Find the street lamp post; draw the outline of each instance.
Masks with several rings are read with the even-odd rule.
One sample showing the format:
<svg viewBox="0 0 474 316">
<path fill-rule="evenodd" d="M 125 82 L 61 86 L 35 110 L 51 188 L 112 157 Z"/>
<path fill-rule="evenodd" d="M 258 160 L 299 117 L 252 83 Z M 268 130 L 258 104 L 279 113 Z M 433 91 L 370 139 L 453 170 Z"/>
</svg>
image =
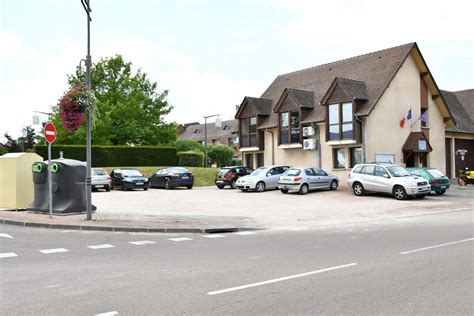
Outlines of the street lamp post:
<svg viewBox="0 0 474 316">
<path fill-rule="evenodd" d="M 215 115 L 203 116 L 205 120 L 205 141 L 204 139 L 205 147 L 205 154 L 204 167 L 207 168 L 207 119 L 213 117 L 217 116 L 218 117 L 221 115 L 219 114 L 213 114 Z"/>
<path fill-rule="evenodd" d="M 92 220 L 92 212 L 91 189 L 91 109 L 87 107 L 86 114 L 86 158 L 87 162 L 86 171 L 86 214 L 87 212 L 86 220 Z M 86 89 L 89 90 L 91 89 L 91 85 L 90 70 L 91 66 L 90 45 L 90 22 L 92 21 L 90 15 L 91 11 L 90 4 L 90 0 L 81 0 L 81 2 L 87 15 L 87 44 L 86 67 Z"/>
</svg>

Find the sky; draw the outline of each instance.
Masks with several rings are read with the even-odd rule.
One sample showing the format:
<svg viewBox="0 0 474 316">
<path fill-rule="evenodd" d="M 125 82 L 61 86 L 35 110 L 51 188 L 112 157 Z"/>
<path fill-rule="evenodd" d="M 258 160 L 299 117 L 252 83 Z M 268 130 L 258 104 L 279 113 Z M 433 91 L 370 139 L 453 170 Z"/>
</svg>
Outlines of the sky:
<svg viewBox="0 0 474 316">
<path fill-rule="evenodd" d="M 439 87 L 444 90 L 455 91 L 474 88 L 474 36 L 472 30 L 472 16 L 474 1 L 402 0 L 395 1 L 367 0 L 333 0 L 329 1 L 271 0 L 252 1 L 248 0 L 90 0 L 92 11 L 91 34 L 91 53 L 93 63 L 102 58 L 120 54 L 136 68 L 146 72 L 151 80 L 158 83 L 158 92 L 169 90 L 168 101 L 175 107 L 165 120 L 180 123 L 204 121 L 203 116 L 221 114 L 222 120 L 233 119 L 236 105 L 241 103 L 245 95 L 259 97 L 278 75 L 416 41 Z M 86 16 L 80 0 L 0 0 L 0 142 L 4 141 L 4 132 L 19 138 L 23 126 L 32 125 L 33 111 L 48 112 L 67 89 L 67 74 L 73 73 L 87 52 L 87 29 Z M 48 117 L 40 114 L 40 120 L 45 121 Z"/>
</svg>

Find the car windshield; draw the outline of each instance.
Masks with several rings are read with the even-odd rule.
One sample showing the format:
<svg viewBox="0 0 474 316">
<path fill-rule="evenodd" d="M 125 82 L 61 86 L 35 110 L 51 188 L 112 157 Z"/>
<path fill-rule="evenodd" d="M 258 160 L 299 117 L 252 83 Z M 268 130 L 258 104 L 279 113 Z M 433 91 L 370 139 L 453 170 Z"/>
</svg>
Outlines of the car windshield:
<svg viewBox="0 0 474 316">
<path fill-rule="evenodd" d="M 139 171 L 135 170 L 122 170 L 122 175 L 125 177 L 141 177 L 143 176 Z"/>
<path fill-rule="evenodd" d="M 432 177 L 436 178 L 440 178 L 444 176 L 444 174 L 440 171 L 436 169 L 427 169 L 427 171 Z"/>
<path fill-rule="evenodd" d="M 189 173 L 189 170 L 188 170 L 184 168 L 170 168 L 169 171 L 175 173 Z"/>
<path fill-rule="evenodd" d="M 411 174 L 404 168 L 397 166 L 389 166 L 391 167 L 387 167 L 387 169 L 392 176 L 395 177 L 399 177 L 410 176 Z"/>
<path fill-rule="evenodd" d="M 91 175 L 107 175 L 106 171 L 103 169 L 93 169 L 95 168 L 91 169 Z"/>
<path fill-rule="evenodd" d="M 296 176 L 300 175 L 301 171 L 300 169 L 289 169 L 283 174 L 286 176 Z"/>
<path fill-rule="evenodd" d="M 256 176 L 261 175 L 267 172 L 268 170 L 268 168 L 266 167 L 261 167 L 257 169 L 250 174 L 250 176 Z"/>
</svg>

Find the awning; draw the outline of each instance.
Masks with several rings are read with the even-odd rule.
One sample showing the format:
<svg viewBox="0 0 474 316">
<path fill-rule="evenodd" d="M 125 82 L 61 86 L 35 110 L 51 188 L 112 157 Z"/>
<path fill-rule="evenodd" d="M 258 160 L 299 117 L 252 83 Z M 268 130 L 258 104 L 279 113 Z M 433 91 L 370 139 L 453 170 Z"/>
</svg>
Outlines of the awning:
<svg viewBox="0 0 474 316">
<path fill-rule="evenodd" d="M 405 160 L 409 158 L 413 153 L 421 153 L 422 158 L 433 150 L 429 142 L 426 138 L 423 132 L 411 132 L 409 135 L 402 148 L 403 154 Z"/>
</svg>

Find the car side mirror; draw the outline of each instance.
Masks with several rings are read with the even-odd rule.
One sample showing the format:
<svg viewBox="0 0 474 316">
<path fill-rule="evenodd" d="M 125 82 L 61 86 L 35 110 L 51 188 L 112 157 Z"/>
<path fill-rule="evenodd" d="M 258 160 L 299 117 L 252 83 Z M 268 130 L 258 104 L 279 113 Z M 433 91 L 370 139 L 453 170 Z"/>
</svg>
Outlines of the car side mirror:
<svg viewBox="0 0 474 316">
<path fill-rule="evenodd" d="M 388 179 L 389 178 L 391 177 L 387 174 L 383 174 L 383 177 Z"/>
<path fill-rule="evenodd" d="M 272 175 L 269 171 L 266 175 L 266 177 L 268 177 Z"/>
</svg>

